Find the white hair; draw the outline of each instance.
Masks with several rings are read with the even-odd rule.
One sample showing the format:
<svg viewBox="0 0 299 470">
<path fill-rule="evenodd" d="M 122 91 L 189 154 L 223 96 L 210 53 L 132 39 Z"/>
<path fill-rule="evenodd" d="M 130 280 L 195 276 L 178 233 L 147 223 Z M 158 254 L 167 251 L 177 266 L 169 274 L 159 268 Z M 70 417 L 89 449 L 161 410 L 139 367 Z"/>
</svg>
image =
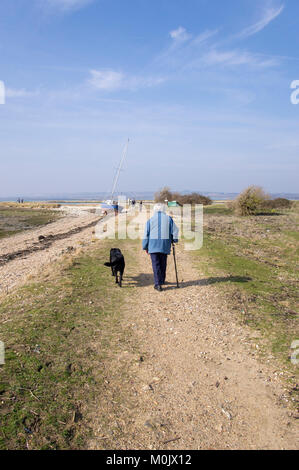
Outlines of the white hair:
<svg viewBox="0 0 299 470">
<path fill-rule="evenodd" d="M 158 203 L 156 204 L 155 204 L 153 209 L 155 214 L 156 211 L 157 212 L 166 212 L 166 204 L 162 203 Z"/>
</svg>

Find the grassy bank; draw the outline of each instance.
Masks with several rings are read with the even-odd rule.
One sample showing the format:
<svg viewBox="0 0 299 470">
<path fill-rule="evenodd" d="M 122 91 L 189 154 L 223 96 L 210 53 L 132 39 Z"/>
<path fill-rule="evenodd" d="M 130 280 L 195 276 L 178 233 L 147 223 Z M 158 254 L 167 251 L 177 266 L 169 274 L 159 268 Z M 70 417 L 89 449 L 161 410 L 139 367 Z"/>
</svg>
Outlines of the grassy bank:
<svg viewBox="0 0 299 470">
<path fill-rule="evenodd" d="M 59 213 L 49 209 L 42 209 L 17 206 L 8 206 L 0 204 L 0 239 L 23 231 L 45 225 L 54 221 L 59 217 Z"/>
<path fill-rule="evenodd" d="M 0 449 L 73 449 L 84 448 L 91 432 L 89 425 L 93 418 L 89 415 L 94 402 L 100 403 L 104 410 L 109 391 L 103 391 L 111 379 L 109 365 L 116 346 L 124 340 L 128 341 L 128 335 L 120 326 L 120 307 L 131 292 L 130 287 L 121 290 L 114 285 L 109 269 L 103 266 L 112 242 L 108 241 L 95 244 L 85 252 L 65 259 L 54 267 L 40 282 L 22 288 L 1 303 L 0 308 L 1 325 L 0 330 L 0 339 L 5 342 L 6 360 L 5 366 L 0 366 Z M 109 421 L 109 432 L 113 434 L 114 426 L 107 411 L 103 415 L 102 425 L 104 431 Z M 127 260 L 132 266 L 135 262 L 127 253 Z M 120 396 L 115 395 L 113 401 L 120 400 Z M 100 416 L 101 412 L 97 406 L 96 415 Z M 122 247 L 122 242 L 118 240 L 118 246 Z"/>
<path fill-rule="evenodd" d="M 271 353 L 294 373 L 297 367 L 290 363 L 290 346 L 294 340 L 299 339 L 297 282 L 298 242 L 299 236 L 298 229 L 299 215 L 298 204 L 294 204 L 292 210 L 274 211 L 268 214 L 254 217 L 237 217 L 227 208 L 215 205 L 205 209 L 204 238 L 203 248 L 196 253 L 198 264 L 205 274 L 210 277 L 210 281 L 217 284 L 233 308 L 237 310 L 243 322 L 260 331 L 262 336 L 260 349 L 267 354 Z"/>
<path fill-rule="evenodd" d="M 15 202 L 8 202 L 2 201 L 0 204 L 1 208 L 20 209 L 52 209 L 59 208 L 60 204 L 57 202 L 41 202 L 43 201 L 35 202 L 34 201 L 28 202 L 19 203 Z"/>
</svg>

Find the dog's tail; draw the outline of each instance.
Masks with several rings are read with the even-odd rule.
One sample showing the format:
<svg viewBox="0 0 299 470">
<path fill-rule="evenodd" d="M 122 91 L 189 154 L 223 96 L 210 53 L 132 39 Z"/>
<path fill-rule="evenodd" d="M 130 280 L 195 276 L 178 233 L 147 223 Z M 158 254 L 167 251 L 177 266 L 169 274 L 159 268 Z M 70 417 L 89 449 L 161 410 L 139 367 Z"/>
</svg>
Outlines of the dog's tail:
<svg viewBox="0 0 299 470">
<path fill-rule="evenodd" d="M 104 265 L 108 267 L 112 267 L 116 265 L 118 262 L 118 260 L 116 260 L 112 262 L 105 262 Z"/>
</svg>

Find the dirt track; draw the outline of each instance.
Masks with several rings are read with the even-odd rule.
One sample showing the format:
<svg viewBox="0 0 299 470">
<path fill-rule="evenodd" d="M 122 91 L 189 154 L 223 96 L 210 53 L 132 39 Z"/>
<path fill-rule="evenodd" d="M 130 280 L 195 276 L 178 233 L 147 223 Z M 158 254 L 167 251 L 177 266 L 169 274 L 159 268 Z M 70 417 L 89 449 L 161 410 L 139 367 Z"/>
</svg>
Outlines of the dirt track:
<svg viewBox="0 0 299 470">
<path fill-rule="evenodd" d="M 162 294 L 153 290 L 150 258 L 138 248 L 134 250 L 138 263 L 134 271 L 128 270 L 124 284 L 133 282 L 136 286 L 135 298 L 128 305 L 125 313 L 126 325 L 142 352 L 142 361 L 127 351 L 119 351 L 118 361 L 125 369 L 130 362 L 130 378 L 127 392 L 135 406 L 125 405 L 116 422 L 123 430 L 123 437 L 112 443 L 112 448 L 129 449 L 294 449 L 299 445 L 295 433 L 296 421 L 287 405 L 287 394 L 282 385 L 280 373 L 271 363 L 271 356 L 262 363 L 258 358 L 254 338 L 256 333 L 238 323 L 217 291 L 216 283 L 212 285 L 192 267 L 192 256 L 179 247 L 178 256 L 179 275 L 182 287 L 176 290 L 173 262 L 169 257 L 168 284 Z M 95 433 L 100 439 L 94 438 L 90 444 L 90 448 L 103 448 L 101 422 L 94 416 Z M 118 387 L 112 378 L 109 388 Z"/>
</svg>

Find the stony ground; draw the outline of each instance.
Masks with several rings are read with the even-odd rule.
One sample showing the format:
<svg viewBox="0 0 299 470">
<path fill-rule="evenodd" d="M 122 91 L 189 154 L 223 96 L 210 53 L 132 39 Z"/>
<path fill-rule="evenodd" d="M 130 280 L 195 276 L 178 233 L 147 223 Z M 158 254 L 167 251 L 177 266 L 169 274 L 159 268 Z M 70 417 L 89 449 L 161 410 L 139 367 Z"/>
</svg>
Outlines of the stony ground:
<svg viewBox="0 0 299 470">
<path fill-rule="evenodd" d="M 0 257 L 8 254 L 12 254 L 26 249 L 30 250 L 37 246 L 40 247 L 39 236 L 51 237 L 61 234 L 66 234 L 77 228 L 82 228 L 82 231 L 53 242 L 49 247 L 44 250 L 36 251 L 17 258 L 0 267 L 0 295 L 6 293 L 12 289 L 20 285 L 37 274 L 45 266 L 58 259 L 65 250 L 76 248 L 91 240 L 94 228 L 90 227 L 84 230 L 84 227 L 95 221 L 99 220 L 99 216 L 86 211 L 81 211 L 77 208 L 69 208 L 62 210 L 66 215 L 57 221 L 43 227 L 25 231 L 19 234 L 1 240 L 0 245 Z"/>
</svg>

